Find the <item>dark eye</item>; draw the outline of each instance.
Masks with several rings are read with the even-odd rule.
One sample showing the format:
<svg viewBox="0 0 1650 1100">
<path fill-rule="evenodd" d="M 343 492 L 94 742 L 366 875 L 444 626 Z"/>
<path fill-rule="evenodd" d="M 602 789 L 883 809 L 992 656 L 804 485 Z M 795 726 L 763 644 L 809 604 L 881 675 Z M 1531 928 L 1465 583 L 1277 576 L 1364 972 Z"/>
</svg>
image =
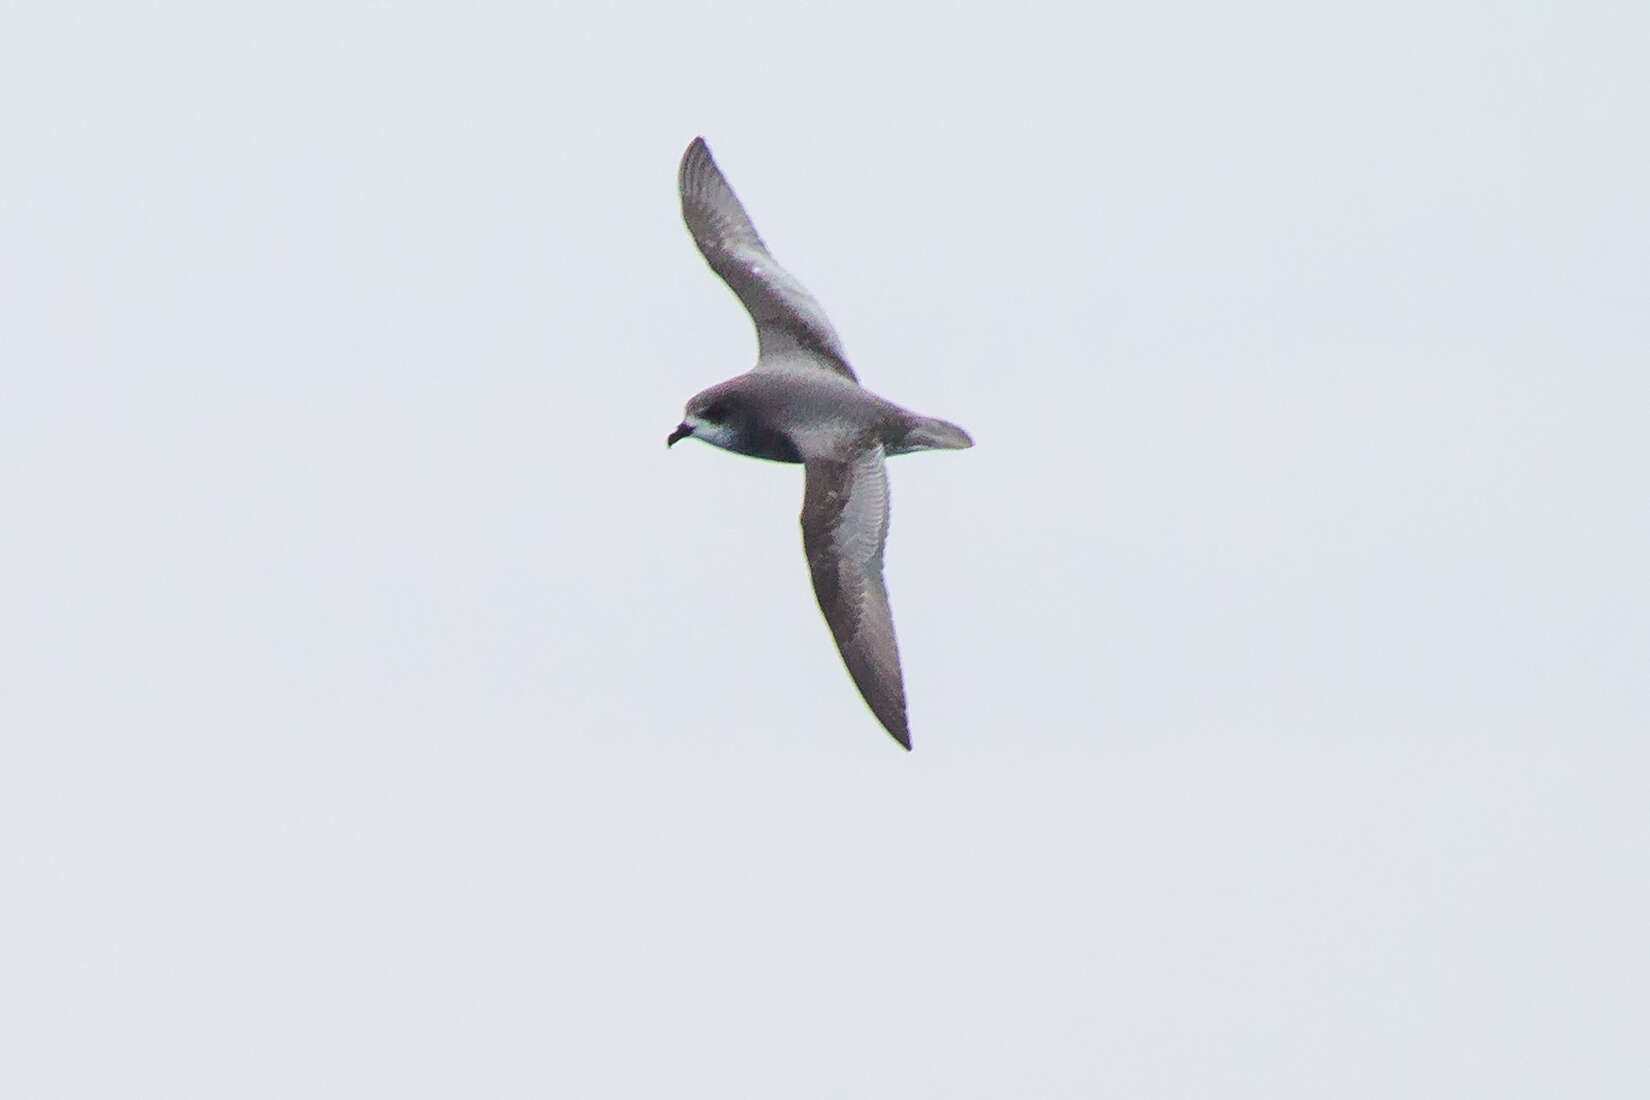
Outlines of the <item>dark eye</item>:
<svg viewBox="0 0 1650 1100">
<path fill-rule="evenodd" d="M 720 402 L 715 402 L 708 406 L 704 412 L 704 418 L 710 422 L 719 423 L 725 419 L 727 409 L 724 403 Z"/>
</svg>

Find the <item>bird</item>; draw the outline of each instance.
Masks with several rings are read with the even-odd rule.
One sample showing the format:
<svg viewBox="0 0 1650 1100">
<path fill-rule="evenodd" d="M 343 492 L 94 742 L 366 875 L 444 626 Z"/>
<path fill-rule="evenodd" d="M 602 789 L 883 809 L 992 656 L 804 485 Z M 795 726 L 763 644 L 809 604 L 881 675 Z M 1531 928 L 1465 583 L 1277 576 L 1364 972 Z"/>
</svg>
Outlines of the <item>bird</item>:
<svg viewBox="0 0 1650 1100">
<path fill-rule="evenodd" d="M 910 751 L 911 741 L 900 659 L 882 568 L 890 514 L 886 457 L 930 449 L 957 450 L 974 446 L 969 433 L 954 423 L 908 411 L 862 387 L 825 312 L 809 292 L 776 262 L 701 136 L 689 144 L 679 164 L 678 181 L 683 221 L 708 265 L 731 289 L 754 321 L 759 352 L 753 369 L 701 391 L 686 402 L 682 422 L 668 435 L 667 448 L 689 437 L 736 454 L 804 466 L 805 485 L 800 519 L 804 549 L 816 598 L 847 670 L 870 710 L 896 742 Z"/>
</svg>

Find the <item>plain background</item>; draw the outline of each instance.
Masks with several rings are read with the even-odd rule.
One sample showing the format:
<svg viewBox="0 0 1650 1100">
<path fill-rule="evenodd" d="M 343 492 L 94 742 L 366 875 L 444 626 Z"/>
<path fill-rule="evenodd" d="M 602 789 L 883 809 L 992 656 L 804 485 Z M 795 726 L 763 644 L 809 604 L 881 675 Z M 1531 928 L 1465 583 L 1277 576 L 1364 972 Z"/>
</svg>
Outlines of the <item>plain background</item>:
<svg viewBox="0 0 1650 1100">
<path fill-rule="evenodd" d="M 1213 4 L 401 4 L 12 3 L 0 21 L 0 1092 L 13 1097 L 1307 1097 L 1647 1095 L 1649 660 L 1650 184 L 1646 9 L 1586 3 Z M 870 388 L 972 431 L 975 450 L 896 459 L 888 578 L 903 646 L 916 752 L 899 752 L 856 697 L 815 608 L 798 542 L 799 470 L 663 442 L 688 395 L 752 362 L 750 324 L 679 224 L 676 159 L 702 132 L 777 255 L 825 305 Z"/>
</svg>

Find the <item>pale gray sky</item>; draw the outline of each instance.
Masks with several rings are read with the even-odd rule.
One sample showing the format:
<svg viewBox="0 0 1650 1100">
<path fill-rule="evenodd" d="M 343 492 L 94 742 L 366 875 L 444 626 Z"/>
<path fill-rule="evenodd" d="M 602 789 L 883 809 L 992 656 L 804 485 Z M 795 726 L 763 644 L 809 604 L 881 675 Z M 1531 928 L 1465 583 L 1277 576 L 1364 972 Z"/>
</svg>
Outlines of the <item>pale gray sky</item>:
<svg viewBox="0 0 1650 1100">
<path fill-rule="evenodd" d="M 305 5 L 13 3 L 0 18 L 0 1085 L 5 1097 L 1302 1097 L 1645 1095 L 1650 746 L 1649 169 L 1645 11 L 1594 4 L 955 5 L 893 4 L 402 5 L 333 0 Z M 974 451 L 895 459 L 888 580 L 904 650 L 916 752 L 898 751 L 852 690 L 809 592 L 798 532 L 799 471 L 663 442 L 687 396 L 753 360 L 749 322 L 681 228 L 673 185 L 681 148 L 702 132 L 776 254 L 822 301 L 872 389 L 972 431 Z"/>
</svg>

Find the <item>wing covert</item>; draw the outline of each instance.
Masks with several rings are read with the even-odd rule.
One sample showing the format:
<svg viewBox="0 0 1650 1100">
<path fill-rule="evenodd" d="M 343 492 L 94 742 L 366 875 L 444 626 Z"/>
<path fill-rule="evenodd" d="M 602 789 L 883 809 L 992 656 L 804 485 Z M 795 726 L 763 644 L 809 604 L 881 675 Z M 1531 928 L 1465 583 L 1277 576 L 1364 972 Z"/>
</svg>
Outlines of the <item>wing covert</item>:
<svg viewBox="0 0 1650 1100">
<path fill-rule="evenodd" d="M 679 187 L 684 220 L 707 263 L 735 293 L 754 320 L 759 343 L 758 367 L 797 350 L 813 352 L 817 364 L 858 381 L 845 359 L 839 338 L 823 310 L 806 289 L 774 260 L 743 207 L 716 164 L 703 137 L 696 138 L 685 151 L 679 169 Z"/>
<path fill-rule="evenodd" d="M 900 661 L 882 569 L 889 519 L 889 498 L 883 447 L 874 442 L 844 458 L 811 458 L 806 461 L 806 486 L 801 520 L 805 549 L 818 602 L 851 677 L 871 710 L 894 738 L 908 750 L 910 742 Z"/>
</svg>

